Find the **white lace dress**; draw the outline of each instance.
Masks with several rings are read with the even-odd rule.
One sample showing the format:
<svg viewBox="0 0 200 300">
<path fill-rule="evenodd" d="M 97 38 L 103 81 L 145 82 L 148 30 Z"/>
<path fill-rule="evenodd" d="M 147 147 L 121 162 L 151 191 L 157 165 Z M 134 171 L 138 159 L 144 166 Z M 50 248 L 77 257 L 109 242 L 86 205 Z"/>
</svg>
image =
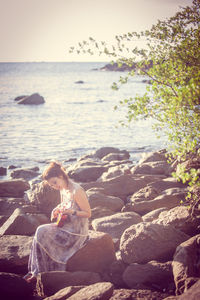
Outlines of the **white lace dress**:
<svg viewBox="0 0 200 300">
<path fill-rule="evenodd" d="M 54 223 L 42 225 L 37 228 L 33 241 L 30 255 L 29 257 L 28 270 L 32 275 L 36 276 L 37 274 L 42 272 L 59 270 L 64 271 L 66 267 L 66 263 L 69 258 L 78 250 L 82 247 L 88 236 L 88 219 L 86 218 L 79 217 L 75 215 L 73 216 L 71 215 L 67 217 L 67 220 L 63 227 L 59 227 Z M 74 195 L 77 189 L 81 187 L 77 184 L 73 182 L 73 188 L 72 192 L 65 190 L 61 190 L 61 202 L 58 206 L 59 208 L 63 206 L 70 207 L 76 210 L 81 210 L 77 204 L 74 200 Z"/>
</svg>

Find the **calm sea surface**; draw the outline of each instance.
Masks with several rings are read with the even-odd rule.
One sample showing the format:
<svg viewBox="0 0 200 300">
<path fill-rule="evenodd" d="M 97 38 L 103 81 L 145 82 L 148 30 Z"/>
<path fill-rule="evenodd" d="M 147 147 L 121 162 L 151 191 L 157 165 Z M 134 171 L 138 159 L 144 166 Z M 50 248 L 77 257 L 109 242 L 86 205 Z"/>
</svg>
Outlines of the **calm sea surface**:
<svg viewBox="0 0 200 300">
<path fill-rule="evenodd" d="M 125 112 L 121 109 L 114 112 L 114 107 L 121 100 L 145 92 L 145 85 L 142 81 L 144 77 L 136 76 L 118 91 L 113 91 L 111 87 L 112 83 L 117 81 L 123 73 L 117 72 L 107 72 L 92 70 L 101 68 L 106 63 L 51 63 L 40 63 L 0 63 L 0 166 L 7 167 L 12 164 L 19 166 L 38 166 L 43 167 L 48 160 L 55 159 L 63 161 L 73 158 L 77 158 L 82 155 L 104 146 L 111 146 L 129 150 L 133 158 L 141 152 L 164 148 L 164 138 L 157 139 L 151 128 L 152 121 L 141 121 L 133 124 L 128 128 L 122 128 L 117 121 L 124 119 Z M 36 92 L 43 96 L 46 102 L 42 105 L 34 106 L 18 105 L 14 98 L 20 95 L 29 95 Z M 74 83 L 80 80 L 84 81 L 83 85 Z"/>
</svg>

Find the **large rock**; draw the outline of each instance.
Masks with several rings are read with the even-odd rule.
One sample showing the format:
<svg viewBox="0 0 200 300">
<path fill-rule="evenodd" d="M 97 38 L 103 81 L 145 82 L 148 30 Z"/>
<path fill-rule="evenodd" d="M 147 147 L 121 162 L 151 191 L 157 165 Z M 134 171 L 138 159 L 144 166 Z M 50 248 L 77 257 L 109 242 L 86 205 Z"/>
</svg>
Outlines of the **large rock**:
<svg viewBox="0 0 200 300">
<path fill-rule="evenodd" d="M 114 212 L 120 211 L 122 208 L 124 204 L 124 201 L 118 197 L 110 196 L 104 194 L 99 192 L 98 193 L 92 190 L 88 190 L 87 192 L 88 198 L 90 205 L 91 208 L 99 207 L 100 206 L 104 208 L 107 208 L 113 211 Z"/>
<path fill-rule="evenodd" d="M 86 191 L 92 188 L 102 188 L 104 194 L 118 197 L 125 201 L 127 198 L 129 196 L 136 192 L 150 183 L 153 182 L 158 179 L 157 177 L 149 175 L 144 176 L 136 175 L 123 175 L 115 178 L 110 179 L 104 182 L 97 182 L 85 183 L 81 184 L 82 186 Z"/>
<path fill-rule="evenodd" d="M 0 181 L 0 196 L 3 197 L 16 197 L 14 198 L 22 197 L 24 196 L 24 192 L 30 189 L 30 186 L 28 182 L 24 180 L 20 179 L 16 179 L 14 180 L 4 180 Z"/>
<path fill-rule="evenodd" d="M 20 178 L 21 178 L 28 181 L 40 175 L 41 174 L 37 171 L 40 169 L 36 168 L 28 168 L 26 169 L 16 169 L 11 172 L 10 176 L 15 179 Z"/>
<path fill-rule="evenodd" d="M 184 201 L 185 199 L 185 192 L 184 192 L 176 194 L 168 195 L 164 193 L 162 193 L 154 199 L 149 201 L 132 202 L 132 209 L 136 212 L 142 215 L 154 210 L 157 209 L 165 207 L 168 209 L 170 209 L 180 205 L 181 201 Z"/>
<path fill-rule="evenodd" d="M 167 212 L 169 210 L 165 207 L 161 208 L 159 208 L 152 211 L 144 215 L 142 218 L 144 222 L 151 222 L 157 219 L 161 213 L 161 212 L 165 211 L 163 212 Z"/>
<path fill-rule="evenodd" d="M 132 225 L 135 224 L 142 222 L 142 220 L 141 216 L 133 212 L 124 212 L 122 213 L 117 213 L 113 215 L 97 219 L 92 221 L 92 227 L 97 231 L 99 231 L 107 233 L 114 239 L 116 238 L 120 240 L 121 236 L 125 230 L 126 229 Z"/>
<path fill-rule="evenodd" d="M 108 300 L 112 296 L 114 288 L 113 284 L 112 284 L 109 282 L 98 282 L 100 283 L 93 284 L 81 289 L 76 293 L 67 299 L 72 300 L 92 300 L 96 299 L 101 300 Z"/>
<path fill-rule="evenodd" d="M 90 272 L 76 271 L 78 272 L 57 271 L 52 271 L 50 272 L 44 272 L 39 274 L 37 280 L 37 284 L 36 286 L 38 295 L 42 297 L 49 296 L 53 295 L 54 294 L 60 290 L 68 286 L 90 285 L 102 281 L 100 276 L 98 273 Z"/>
<path fill-rule="evenodd" d="M 147 162 L 139 164 L 131 169 L 131 172 L 134 174 L 155 174 L 168 176 L 171 175 L 172 171 L 172 169 L 170 165 L 165 161 L 156 161 L 154 162 Z"/>
<path fill-rule="evenodd" d="M 60 193 L 59 191 L 54 189 L 51 187 L 45 182 L 40 182 L 42 183 L 35 184 L 30 192 L 28 192 L 28 196 L 29 200 L 32 204 L 36 205 L 39 211 L 45 214 L 50 218 L 51 212 L 60 202 Z"/>
<path fill-rule="evenodd" d="M 161 150 L 153 152 L 144 153 L 142 157 L 139 162 L 139 164 L 150 162 L 164 161 L 167 162 L 167 157 L 166 155 L 167 153 L 165 149 Z"/>
<path fill-rule="evenodd" d="M 124 160 L 129 159 L 130 155 L 127 151 L 123 151 L 125 152 L 114 153 L 110 153 L 103 157 L 102 160 L 103 161 L 109 162 L 114 161 L 120 161 Z"/>
<path fill-rule="evenodd" d="M 106 167 L 100 166 L 79 166 L 81 167 L 77 167 L 77 169 L 72 170 L 68 172 L 69 176 L 76 181 L 81 182 L 89 182 L 96 181 L 107 169 Z"/>
<path fill-rule="evenodd" d="M 113 153 L 120 154 L 124 154 L 126 158 L 129 158 L 130 156 L 128 152 L 129 151 L 123 150 L 121 150 L 117 148 L 111 147 L 103 147 L 97 150 L 92 153 L 94 157 L 101 159 L 108 155 L 109 154 Z"/>
<path fill-rule="evenodd" d="M 119 164 L 121 165 L 111 166 L 110 166 L 108 170 L 101 175 L 102 176 L 98 178 L 98 181 L 105 181 L 111 178 L 112 178 L 123 175 L 127 174 L 131 174 L 131 172 L 129 166 L 126 164 Z"/>
<path fill-rule="evenodd" d="M 200 277 L 200 268 L 199 270 L 200 258 L 199 254 L 200 248 L 200 236 L 199 234 L 189 239 L 178 246 L 175 252 L 172 264 L 173 270 L 174 279 L 176 287 L 176 294 L 179 295 L 183 293 L 183 292 L 187 290 L 186 279 L 192 279 L 193 282 L 193 277 Z"/>
<path fill-rule="evenodd" d="M 192 217 L 188 207 L 182 206 L 178 206 L 173 208 L 168 211 L 165 211 L 160 214 L 158 219 L 154 221 L 155 223 L 159 224 L 168 225 L 172 225 L 176 228 L 189 235 L 193 235 L 197 229 L 197 225 L 198 226 L 200 221 L 197 219 Z"/>
<path fill-rule="evenodd" d="M 173 275 L 172 271 L 171 262 L 161 263 L 154 261 L 152 261 L 146 264 L 140 264 L 134 263 L 128 266 L 125 270 L 123 274 L 123 279 L 129 288 L 152 288 L 153 286 L 157 286 L 161 289 L 164 290 L 162 289 L 168 290 L 173 281 Z"/>
<path fill-rule="evenodd" d="M 7 174 L 7 168 L 3 167 L 0 167 L 0 176 L 6 176 Z"/>
<path fill-rule="evenodd" d="M 181 243 L 189 238 L 189 236 L 170 225 L 165 226 L 161 224 L 155 224 L 142 222 L 138 224 L 130 226 L 129 228 L 125 230 L 121 238 L 120 245 L 120 249 L 122 258 L 124 262 L 129 264 L 134 263 L 144 264 L 152 260 L 161 261 L 169 261 L 171 260 L 177 246 Z"/>
<path fill-rule="evenodd" d="M 130 197 L 130 202 L 134 203 L 143 201 L 152 200 L 159 195 L 159 193 L 156 189 L 151 187 L 152 186 L 145 186 L 145 187 L 141 189 L 135 193 Z"/>
<path fill-rule="evenodd" d="M 121 258 L 117 257 L 117 254 L 116 257 L 117 259 L 110 265 L 109 272 L 109 281 L 113 283 L 115 286 L 115 288 L 127 288 L 127 286 L 124 281 L 123 278 L 123 274 L 127 266 L 128 265 L 124 263 Z"/>
<path fill-rule="evenodd" d="M 113 210 L 99 206 L 98 207 L 92 208 L 91 211 L 91 216 L 90 220 L 94 220 L 95 219 L 104 217 L 112 215 L 115 213 Z"/>
<path fill-rule="evenodd" d="M 49 220 L 46 215 L 42 214 L 33 214 L 27 213 L 22 209 L 17 208 L 4 224 L 0 228 L 0 235 L 24 235 L 28 236 L 34 234 L 38 226 L 47 223 L 49 223 Z"/>
<path fill-rule="evenodd" d="M 37 105 L 45 103 L 45 101 L 43 97 L 37 93 L 35 93 L 31 95 L 23 98 L 17 102 L 18 104 L 31 105 Z"/>
<path fill-rule="evenodd" d="M 165 190 L 173 188 L 187 188 L 187 185 L 180 182 L 176 180 L 177 179 L 172 177 L 168 177 L 159 181 L 155 181 L 149 184 L 149 186 L 150 186 L 158 191 L 159 193 Z"/>
<path fill-rule="evenodd" d="M 45 300 L 63 300 L 67 299 L 71 296 L 77 292 L 81 289 L 85 287 L 86 286 L 68 286 L 70 287 L 66 287 L 60 290 L 53 295 L 49 297 L 45 298 Z"/>
<path fill-rule="evenodd" d="M 74 254 L 68 261 L 66 267 L 66 271 L 85 271 L 98 272 L 100 273 L 109 268 L 110 264 L 116 259 L 114 245 L 111 237 L 106 233 L 90 231 L 89 234 L 89 240 L 86 241 L 85 245 Z"/>
<path fill-rule="evenodd" d="M 200 299 L 200 280 L 199 280 L 190 288 L 182 295 L 177 299 L 181 300 L 196 300 Z"/>
<path fill-rule="evenodd" d="M 111 300 L 158 300 L 169 299 L 165 297 L 167 297 L 170 295 L 167 293 L 159 292 L 146 289 L 115 289 L 112 296 L 110 299 Z M 172 300 L 171 298 L 168 300 Z"/>
<path fill-rule="evenodd" d="M 24 236 L 19 236 L 15 235 L 13 236 L 9 235 L 11 236 L 1 236 L 0 239 L 0 271 L 3 272 L 8 272 L 20 274 L 27 273 L 28 257 L 29 259 L 30 250 L 33 238 L 32 237 Z"/>
<path fill-rule="evenodd" d="M 8 273 L 2 273 L 4 272 L 0 273 L 0 298 L 3 300 L 7 300 L 16 299 L 25 300 L 30 299 L 32 298 L 33 290 L 30 284 L 29 284 L 20 276 L 16 274 Z"/>
<path fill-rule="evenodd" d="M 21 206 L 25 204 L 25 202 L 24 198 L 11 198 L 4 197 L 0 198 L 0 215 L 4 216 L 8 216 L 8 217 L 13 213 L 16 208 L 18 208 L 23 207 Z"/>
</svg>

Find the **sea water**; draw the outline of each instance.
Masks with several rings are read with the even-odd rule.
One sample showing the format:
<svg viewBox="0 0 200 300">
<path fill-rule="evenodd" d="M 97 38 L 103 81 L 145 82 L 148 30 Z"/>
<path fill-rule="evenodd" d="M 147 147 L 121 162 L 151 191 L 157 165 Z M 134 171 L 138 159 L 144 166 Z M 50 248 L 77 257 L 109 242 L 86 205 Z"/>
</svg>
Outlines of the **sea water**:
<svg viewBox="0 0 200 300">
<path fill-rule="evenodd" d="M 126 74 L 119 72 L 103 71 L 99 70 L 106 63 L 86 62 L 31 62 L 27 63 L 0 63 L 0 166 L 8 167 L 10 164 L 19 167 L 36 166 L 43 167 L 48 161 L 56 159 L 62 162 L 77 158 L 101 147 L 110 146 L 128 150 L 134 160 L 138 157 L 138 153 L 156 150 L 165 147 L 165 137 L 157 138 L 152 128 L 153 119 L 131 123 L 128 127 L 123 127 L 119 124 L 119 120 L 125 120 L 126 109 L 122 107 L 114 111 L 114 106 L 119 104 L 119 101 L 145 92 L 146 85 L 143 81 L 145 77 L 137 75 L 132 78 L 116 92 L 111 89 L 112 83 L 118 81 L 119 77 Z M 18 105 L 14 98 L 21 95 L 30 95 L 34 93 L 38 93 L 45 98 L 45 103 L 41 105 Z M 84 81 L 78 84 L 77 81 Z"/>
</svg>

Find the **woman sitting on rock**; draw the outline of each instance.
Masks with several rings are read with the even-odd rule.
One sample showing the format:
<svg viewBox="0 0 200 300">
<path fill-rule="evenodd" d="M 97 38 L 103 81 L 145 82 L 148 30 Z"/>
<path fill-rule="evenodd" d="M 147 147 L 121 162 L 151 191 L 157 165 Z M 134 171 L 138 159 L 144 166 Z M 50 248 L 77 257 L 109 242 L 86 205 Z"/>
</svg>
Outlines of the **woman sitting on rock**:
<svg viewBox="0 0 200 300">
<path fill-rule="evenodd" d="M 60 190 L 61 202 L 58 206 L 54 208 L 51 214 L 51 221 L 55 223 L 42 225 L 37 228 L 34 238 L 29 259 L 28 268 L 29 273 L 23 278 L 29 282 L 30 282 L 36 279 L 37 274 L 42 272 L 59 270 L 61 271 L 65 271 L 67 260 L 78 250 L 82 247 L 88 236 L 88 219 L 91 215 L 91 209 L 85 192 L 80 185 L 69 179 L 65 170 L 58 162 L 52 162 L 46 169 L 43 174 L 43 179 L 46 180 L 49 185 L 55 189 Z"/>
</svg>

